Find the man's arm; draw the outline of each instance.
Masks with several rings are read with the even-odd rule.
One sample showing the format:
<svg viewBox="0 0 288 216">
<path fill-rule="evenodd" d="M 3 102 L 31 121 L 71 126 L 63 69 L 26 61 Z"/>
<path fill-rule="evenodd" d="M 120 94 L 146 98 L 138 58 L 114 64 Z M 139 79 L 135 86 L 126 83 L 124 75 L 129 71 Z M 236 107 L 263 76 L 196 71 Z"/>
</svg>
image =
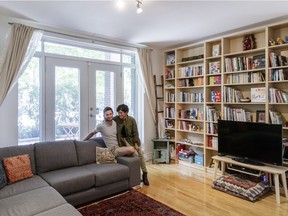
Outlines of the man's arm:
<svg viewBox="0 0 288 216">
<path fill-rule="evenodd" d="M 95 130 L 91 132 L 82 140 L 84 141 L 88 140 L 96 134 L 98 132 Z"/>
</svg>

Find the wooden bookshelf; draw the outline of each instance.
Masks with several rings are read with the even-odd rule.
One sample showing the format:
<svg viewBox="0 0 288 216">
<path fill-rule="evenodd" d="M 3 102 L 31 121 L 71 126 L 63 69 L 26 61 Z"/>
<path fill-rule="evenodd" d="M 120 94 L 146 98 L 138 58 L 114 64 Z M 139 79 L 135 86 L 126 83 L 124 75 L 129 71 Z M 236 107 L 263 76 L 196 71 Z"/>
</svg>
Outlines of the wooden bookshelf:
<svg viewBox="0 0 288 216">
<path fill-rule="evenodd" d="M 281 123 L 283 126 L 283 136 L 288 138 L 288 102 L 286 98 L 288 94 L 288 43 L 282 44 L 277 44 L 277 38 L 280 37 L 283 41 L 287 35 L 288 29 L 288 23 L 278 23 L 228 35 L 210 40 L 188 45 L 165 51 L 165 63 L 167 63 L 167 55 L 170 59 L 171 52 L 175 57 L 175 62 L 164 65 L 165 81 L 165 93 L 174 95 L 174 101 L 166 101 L 164 104 L 166 110 L 173 109 L 174 117 L 168 116 L 165 112 L 165 119 L 168 123 L 165 126 L 165 131 L 169 131 L 172 140 L 175 145 L 176 152 L 182 149 L 188 150 L 196 144 L 198 152 L 202 152 L 204 159 L 203 165 L 195 164 L 185 161 L 179 161 L 182 163 L 199 169 L 199 167 L 206 171 L 211 169 L 212 157 L 216 155 L 218 147 L 217 142 L 217 118 L 228 119 L 232 116 L 233 120 L 251 121 L 256 122 L 258 113 L 262 112 L 265 123 L 271 123 L 270 110 L 277 111 L 281 116 Z M 246 49 L 248 44 L 242 42 L 250 35 L 254 38 L 254 47 L 250 49 Z M 261 96 L 254 93 L 259 90 L 264 91 L 264 99 L 259 100 L 254 99 Z M 186 109 L 188 117 L 183 118 L 183 113 Z M 174 76 L 168 76 L 169 71 L 174 71 Z M 250 98 L 250 101 L 240 100 L 240 99 Z M 276 44 L 271 44 L 271 41 L 276 41 Z M 192 113 L 197 113 L 197 119 Z M 271 59 L 276 59 L 273 63 Z"/>
</svg>

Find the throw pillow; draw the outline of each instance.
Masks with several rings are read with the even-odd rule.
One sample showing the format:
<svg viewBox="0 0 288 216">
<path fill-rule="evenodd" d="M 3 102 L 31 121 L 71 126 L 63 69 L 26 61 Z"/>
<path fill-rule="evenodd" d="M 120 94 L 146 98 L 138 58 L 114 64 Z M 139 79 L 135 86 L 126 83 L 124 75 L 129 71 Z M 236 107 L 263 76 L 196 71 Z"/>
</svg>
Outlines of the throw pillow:
<svg viewBox="0 0 288 216">
<path fill-rule="evenodd" d="M 96 162 L 97 164 L 110 163 L 117 163 L 116 158 L 115 160 L 115 155 L 113 154 L 113 150 L 108 148 L 96 147 Z"/>
<path fill-rule="evenodd" d="M 4 167 L 3 168 L 3 164 L 1 160 L 0 162 L 0 189 L 7 185 L 7 179 Z"/>
<path fill-rule="evenodd" d="M 20 155 L 3 159 L 3 163 L 6 173 L 8 181 L 8 184 L 14 183 L 14 182 L 28 178 L 33 176 L 32 170 L 31 167 L 30 159 L 28 154 L 24 154 L 26 155 Z"/>
</svg>

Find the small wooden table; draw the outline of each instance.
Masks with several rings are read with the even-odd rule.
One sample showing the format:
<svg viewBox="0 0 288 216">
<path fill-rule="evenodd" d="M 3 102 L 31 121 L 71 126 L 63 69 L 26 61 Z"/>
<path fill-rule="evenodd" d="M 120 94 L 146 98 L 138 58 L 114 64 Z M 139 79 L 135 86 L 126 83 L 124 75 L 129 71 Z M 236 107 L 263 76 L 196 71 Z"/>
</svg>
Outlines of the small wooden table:
<svg viewBox="0 0 288 216">
<path fill-rule="evenodd" d="M 280 174 L 281 178 L 285 195 L 286 199 L 288 197 L 286 176 L 285 174 L 287 170 L 288 172 L 288 167 L 274 166 L 259 166 L 238 162 L 229 157 L 216 155 L 211 158 L 215 161 L 214 170 L 213 180 L 217 179 L 216 178 L 217 172 L 218 170 L 219 162 L 221 162 L 221 168 L 222 175 L 224 175 L 226 166 L 226 164 L 231 164 L 236 165 L 255 170 L 261 171 L 264 173 L 272 174 L 274 179 L 275 188 L 276 202 L 278 204 L 280 204 L 280 195 L 279 180 L 279 176 Z"/>
</svg>

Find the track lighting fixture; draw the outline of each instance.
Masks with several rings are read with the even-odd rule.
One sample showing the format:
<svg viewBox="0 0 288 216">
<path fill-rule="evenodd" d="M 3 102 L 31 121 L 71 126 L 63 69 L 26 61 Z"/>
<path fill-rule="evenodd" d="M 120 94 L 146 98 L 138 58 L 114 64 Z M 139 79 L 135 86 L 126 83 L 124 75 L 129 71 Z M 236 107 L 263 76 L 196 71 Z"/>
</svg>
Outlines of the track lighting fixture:
<svg viewBox="0 0 288 216">
<path fill-rule="evenodd" d="M 142 0 L 136 0 L 137 4 L 137 13 L 142 13 L 143 11 L 142 7 L 141 9 Z"/>
<path fill-rule="evenodd" d="M 143 4 L 143 0 L 136 0 L 136 5 L 137 11 L 136 9 L 137 13 L 141 13 L 143 12 L 143 8 L 142 10 L 141 5 Z M 124 0 L 117 0 L 117 6 L 119 9 L 123 9 L 125 5 Z"/>
</svg>

